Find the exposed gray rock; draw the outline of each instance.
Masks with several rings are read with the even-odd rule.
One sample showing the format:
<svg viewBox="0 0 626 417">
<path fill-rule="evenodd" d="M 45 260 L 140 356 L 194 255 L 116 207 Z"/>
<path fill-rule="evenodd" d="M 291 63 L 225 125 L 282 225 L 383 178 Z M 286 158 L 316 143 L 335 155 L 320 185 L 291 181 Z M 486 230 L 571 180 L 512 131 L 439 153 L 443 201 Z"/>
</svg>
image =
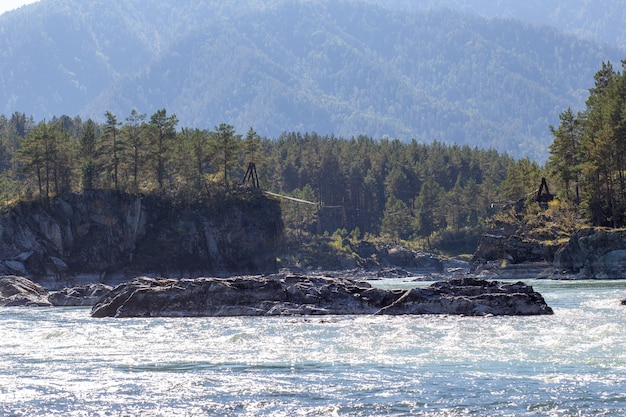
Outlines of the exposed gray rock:
<svg viewBox="0 0 626 417">
<path fill-rule="evenodd" d="M 27 273 L 27 272 L 26 268 L 23 263 L 17 260 L 7 260 L 3 262 L 4 266 L 5 266 L 10 270 L 21 275 Z"/>
<path fill-rule="evenodd" d="M 376 273 L 376 277 L 381 278 L 405 278 L 411 276 L 411 275 L 412 274 L 407 271 L 400 268 L 384 268 Z"/>
<path fill-rule="evenodd" d="M 384 254 L 384 252 L 379 255 L 383 264 L 392 267 L 396 267 L 408 269 L 413 271 L 432 272 L 443 272 L 444 270 L 442 260 L 437 256 L 430 253 L 415 251 L 410 250 L 402 246 L 391 246 Z"/>
<path fill-rule="evenodd" d="M 93 277 L 99 277 L 98 282 L 107 282 L 108 277 L 122 278 L 151 273 L 166 275 L 187 276 L 271 273 L 276 271 L 276 253 L 282 230 L 279 203 L 253 190 L 235 190 L 224 196 L 211 196 L 211 202 L 183 204 L 170 199 L 153 196 L 131 195 L 111 191 L 93 190 L 82 193 L 55 197 L 45 202 L 21 202 L 0 213 L 0 273 L 21 275 L 52 289 L 92 282 Z"/>
<path fill-rule="evenodd" d="M 500 279 L 500 280 L 507 279 L 542 278 L 553 278 L 554 269 L 551 262 L 527 262 L 516 264 L 504 261 L 497 262 L 489 262 L 476 265 L 474 270 L 473 275 L 483 278 Z"/>
<path fill-rule="evenodd" d="M 554 257 L 555 252 L 558 250 L 558 246 L 546 244 L 544 241 L 533 239 L 525 239 L 516 235 L 487 234 L 483 234 L 476 252 L 471 263 L 475 265 L 490 261 L 498 261 L 503 260 L 510 263 L 541 262 L 551 261 Z"/>
<path fill-rule="evenodd" d="M 544 301 L 542 296 L 523 283 L 508 284 L 465 277 L 434 284 L 425 289 L 399 290 L 385 290 L 372 288 L 370 284 L 342 278 L 277 274 L 263 277 L 210 278 L 186 279 L 181 280 L 141 278 L 118 286 L 96 304 L 92 310 L 92 317 L 148 317 L 171 316 L 252 316 L 330 314 L 452 314 L 475 315 L 515 315 L 552 314 L 552 310 Z"/>
<path fill-rule="evenodd" d="M 413 289 L 408 291 L 396 301 L 390 305 L 381 309 L 380 314 L 446 314 L 476 316 L 487 315 L 527 315 L 552 314 L 553 312 L 540 294 L 534 291 L 532 287 L 521 282 L 507 283 L 496 281 L 488 281 L 471 277 L 463 277 L 437 282 L 424 289 Z"/>
<path fill-rule="evenodd" d="M 106 294 L 111 291 L 112 287 L 102 284 L 88 284 L 90 285 L 85 285 L 68 288 L 65 288 L 59 291 L 50 292 L 48 299 L 51 304 L 55 306 L 92 306 Z"/>
<path fill-rule="evenodd" d="M 25 278 L 17 276 L 0 276 L 0 306 L 53 306 L 48 300 L 48 291 L 39 285 Z"/>
<path fill-rule="evenodd" d="M 559 249 L 555 255 L 554 266 L 557 274 L 576 274 L 579 278 L 596 279 L 621 279 L 626 278 L 626 230 L 620 230 L 597 228 L 584 228 L 572 234 L 568 243 Z"/>
</svg>

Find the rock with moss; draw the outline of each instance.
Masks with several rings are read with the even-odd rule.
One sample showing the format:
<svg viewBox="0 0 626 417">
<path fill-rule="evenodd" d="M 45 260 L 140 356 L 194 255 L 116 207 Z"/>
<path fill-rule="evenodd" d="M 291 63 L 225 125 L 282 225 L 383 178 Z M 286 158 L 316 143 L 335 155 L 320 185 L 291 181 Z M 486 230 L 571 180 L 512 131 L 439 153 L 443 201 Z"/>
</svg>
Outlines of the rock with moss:
<svg viewBox="0 0 626 417">
<path fill-rule="evenodd" d="M 552 241 L 544 241 L 535 239 L 525 238 L 515 235 L 490 234 L 486 233 L 481 237 L 480 244 L 472 259 L 472 263 L 476 263 L 488 261 L 505 261 L 514 264 L 533 262 L 542 262 L 551 261 L 559 247 L 553 244 Z"/>
</svg>

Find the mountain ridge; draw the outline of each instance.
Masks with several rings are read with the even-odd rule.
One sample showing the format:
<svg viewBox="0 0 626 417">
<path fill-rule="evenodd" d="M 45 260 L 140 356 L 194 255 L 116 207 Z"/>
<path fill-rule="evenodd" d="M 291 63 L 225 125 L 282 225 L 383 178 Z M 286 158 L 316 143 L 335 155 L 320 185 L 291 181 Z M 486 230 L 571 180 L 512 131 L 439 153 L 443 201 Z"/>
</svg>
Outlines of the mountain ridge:
<svg viewBox="0 0 626 417">
<path fill-rule="evenodd" d="M 295 1 L 251 2 L 248 8 L 238 3 L 160 0 L 148 8 L 135 0 L 97 1 L 84 4 L 76 0 L 46 0 L 0 17 L 0 51 L 0 95 L 6 103 L 0 112 L 22 111 L 38 119 L 67 114 L 102 120 L 107 109 L 123 120 L 133 107 L 146 114 L 164 108 L 177 115 L 183 126 L 209 128 L 225 121 L 243 131 L 252 126 L 261 136 L 276 137 L 288 131 L 306 131 L 348 137 L 363 135 L 429 142 L 434 140 L 495 149 L 519 157 L 545 160 L 551 138 L 548 125 L 558 123 L 558 114 L 568 107 L 582 108 L 594 73 L 603 61 L 620 59 L 621 51 L 561 33 L 558 29 L 521 23 L 508 19 L 476 17 L 450 10 L 397 11 L 359 1 Z M 32 23 L 23 28 L 24 19 Z"/>
</svg>

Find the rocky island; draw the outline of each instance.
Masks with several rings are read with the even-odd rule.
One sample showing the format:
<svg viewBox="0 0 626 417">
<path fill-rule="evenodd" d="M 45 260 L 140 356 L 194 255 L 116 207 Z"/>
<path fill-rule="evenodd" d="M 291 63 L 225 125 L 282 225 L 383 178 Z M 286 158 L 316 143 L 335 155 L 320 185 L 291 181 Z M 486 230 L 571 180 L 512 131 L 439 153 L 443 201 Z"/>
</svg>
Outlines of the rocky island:
<svg viewBox="0 0 626 417">
<path fill-rule="evenodd" d="M 113 288 L 100 284 L 96 284 L 51 291 L 22 277 L 12 276 L 0 276 L 0 306 L 50 307 L 55 306 L 93 306 L 91 316 L 96 317 L 172 317 L 344 315 L 381 314 L 390 315 L 443 314 L 474 316 L 499 315 L 544 315 L 553 313 L 541 295 L 522 282 L 501 282 L 462 276 L 434 283 L 427 287 L 404 290 L 386 290 L 372 287 L 368 282 L 350 279 L 325 276 L 286 274 L 274 274 L 266 276 L 244 276 L 225 278 L 163 279 L 141 277 Z"/>
<path fill-rule="evenodd" d="M 552 314 L 552 310 L 545 302 L 541 295 L 522 282 L 506 283 L 467 277 L 460 277 L 434 283 L 428 287 L 405 290 L 386 290 L 374 288 L 368 283 L 342 278 L 281 274 L 259 277 L 205 278 L 176 280 L 166 279 L 138 278 L 128 283 L 119 285 L 103 297 L 92 309 L 92 317 L 171 317 L 224 316 L 332 315 L 382 314 L 389 315 L 424 314 L 444 314 L 478 316 L 493 315 L 531 315 Z"/>
</svg>

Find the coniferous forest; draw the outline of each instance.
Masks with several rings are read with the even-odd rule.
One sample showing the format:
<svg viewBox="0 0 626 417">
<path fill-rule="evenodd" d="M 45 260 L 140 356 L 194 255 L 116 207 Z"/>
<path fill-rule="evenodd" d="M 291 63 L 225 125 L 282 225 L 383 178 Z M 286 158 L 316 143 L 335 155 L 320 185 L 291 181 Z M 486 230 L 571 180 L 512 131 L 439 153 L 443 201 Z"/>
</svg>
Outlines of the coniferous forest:
<svg viewBox="0 0 626 417">
<path fill-rule="evenodd" d="M 252 127 L 240 132 L 233 126 L 223 122 L 211 130 L 180 127 L 177 117 L 162 109 L 149 116 L 134 109 L 126 116 L 106 112 L 104 124 L 65 115 L 39 122 L 20 112 L 0 116 L 0 184 L 2 203 L 6 206 L 20 200 L 46 200 L 51 196 L 91 189 L 110 189 L 133 194 L 155 194 L 176 200 L 182 204 L 203 201 L 243 187 L 256 187 L 280 195 L 287 235 L 297 241 L 303 237 L 330 234 L 357 239 L 368 237 L 410 241 L 423 248 L 448 250 L 459 253 L 472 251 L 491 217 L 520 201 L 531 203 L 543 177 L 547 177 L 557 198 L 553 204 L 579 213 L 582 224 L 623 227 L 626 221 L 626 109 L 626 77 L 608 62 L 596 73 L 585 110 L 576 114 L 569 108 L 561 114 L 559 127 L 549 126 L 554 138 L 545 167 L 527 158 L 517 160 L 493 150 L 433 142 L 428 144 L 362 136 L 347 138 L 295 132 L 282 134 L 279 138 L 261 138 Z M 245 175 L 252 162 L 256 168 L 254 178 Z"/>
<path fill-rule="evenodd" d="M 366 137 L 344 138 L 321 136 L 314 133 L 286 133 L 275 139 L 260 138 L 252 127 L 239 133 L 233 126 L 223 123 L 210 131 L 180 127 L 176 116 L 163 109 L 149 116 L 134 110 L 124 117 L 105 112 L 106 122 L 102 124 L 76 117 L 60 116 L 47 121 L 35 122 L 32 118 L 17 112 L 9 116 L 0 116 L 2 200 L 6 206 L 17 200 L 46 199 L 54 195 L 91 189 L 112 189 L 128 193 L 157 194 L 185 202 L 197 201 L 241 187 L 253 187 L 255 183 L 242 181 L 251 162 L 255 164 L 260 189 L 303 201 L 282 199 L 283 216 L 287 232 L 290 236 L 321 235 L 338 231 L 361 238 L 366 235 L 402 240 L 427 241 L 445 232 L 449 239 L 475 245 L 483 221 L 508 202 L 518 200 L 536 188 L 541 179 L 541 167 L 528 159 L 517 160 L 494 151 L 439 143 L 424 144 Z"/>
<path fill-rule="evenodd" d="M 276 138 L 284 132 L 314 132 L 348 138 L 362 134 L 378 139 L 385 137 L 429 143 L 433 141 L 496 150 L 516 158 L 528 157 L 542 164 L 548 159 L 549 124 L 558 124 L 558 114 L 568 107 L 583 109 L 589 81 L 602 61 L 622 59 L 622 7 L 613 0 L 558 6 L 555 2 L 449 1 L 297 1 L 287 0 L 228 2 L 213 0 L 154 0 L 149 7 L 137 0 L 110 0 L 102 3 L 77 0 L 47 0 L 0 17 L 0 112 L 8 115 L 20 110 L 38 120 L 76 114 L 103 123 L 106 109 L 124 122 L 133 106 L 148 116 L 163 108 L 176 115 L 181 125 L 209 129 L 224 120 L 243 132 L 251 126 L 262 136 Z M 463 12 L 460 3 L 474 3 L 497 14 L 485 16 Z M 550 26 L 534 24 L 537 20 L 514 20 L 509 16 L 528 16 L 527 10 L 549 22 Z M 565 23 L 604 37 L 571 35 Z"/>
<path fill-rule="evenodd" d="M 550 147 L 550 158 L 547 164 L 554 178 L 558 180 L 561 198 L 579 206 L 584 216 L 590 224 L 612 227 L 624 227 L 626 223 L 626 77 L 624 70 L 626 66 L 626 60 L 622 60 L 622 72 L 616 70 L 610 62 L 603 63 L 601 69 L 594 75 L 594 84 L 587 99 L 585 110 L 575 114 L 570 107 L 560 115 L 560 126 L 551 128 L 555 140 Z"/>
</svg>

